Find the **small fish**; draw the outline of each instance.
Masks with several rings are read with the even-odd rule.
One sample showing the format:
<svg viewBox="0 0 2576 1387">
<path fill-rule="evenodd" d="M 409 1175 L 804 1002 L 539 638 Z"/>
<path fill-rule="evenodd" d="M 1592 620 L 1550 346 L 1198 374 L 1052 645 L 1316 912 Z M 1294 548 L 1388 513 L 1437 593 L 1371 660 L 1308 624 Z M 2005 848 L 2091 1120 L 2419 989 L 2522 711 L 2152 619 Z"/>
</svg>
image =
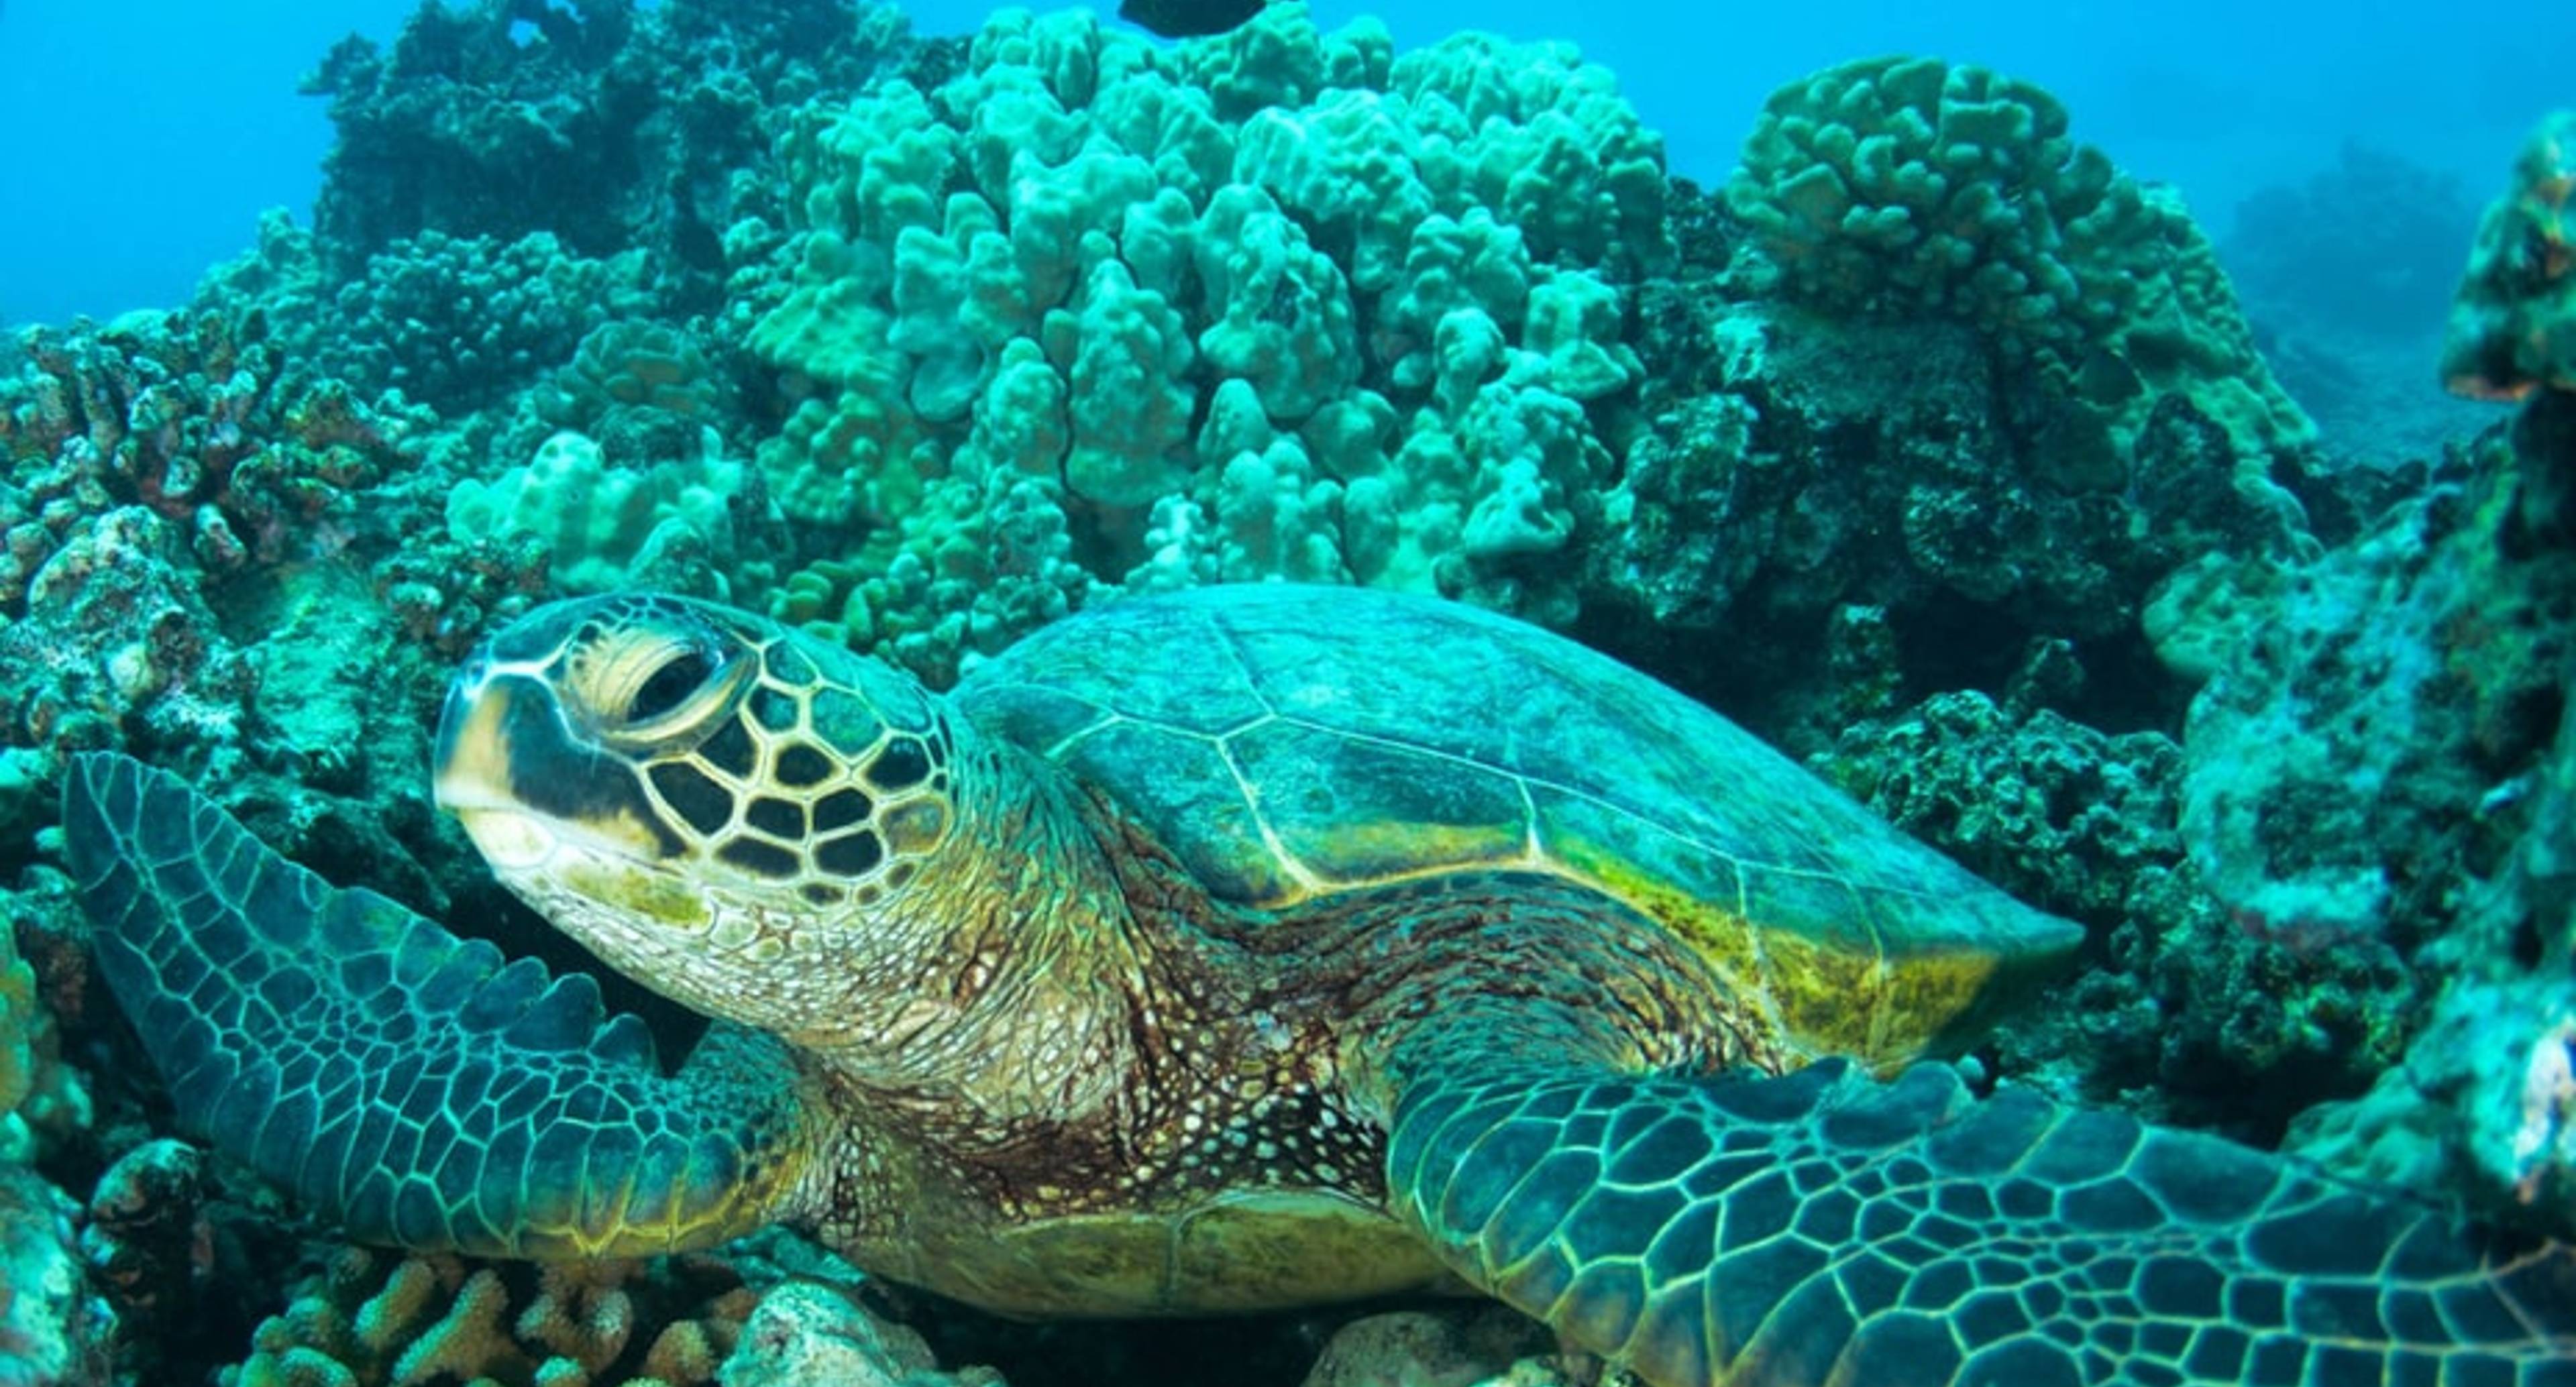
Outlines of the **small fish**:
<svg viewBox="0 0 2576 1387">
<path fill-rule="evenodd" d="M 1266 5 L 1269 0 L 1120 0 L 1119 17 L 1166 38 L 1203 37 L 1222 33 L 1246 23 Z"/>
</svg>

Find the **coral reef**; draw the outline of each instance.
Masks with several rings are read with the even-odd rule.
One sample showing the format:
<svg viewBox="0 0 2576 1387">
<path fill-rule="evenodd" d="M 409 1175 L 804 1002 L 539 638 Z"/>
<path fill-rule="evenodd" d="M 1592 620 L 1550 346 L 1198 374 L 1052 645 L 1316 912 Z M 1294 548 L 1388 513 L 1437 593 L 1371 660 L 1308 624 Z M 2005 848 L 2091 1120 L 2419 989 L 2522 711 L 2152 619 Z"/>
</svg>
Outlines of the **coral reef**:
<svg viewBox="0 0 2576 1387">
<path fill-rule="evenodd" d="M 2476 230 L 2477 209 L 2457 179 L 2419 166 L 2394 152 L 2347 139 L 2331 167 L 2299 182 L 2267 186 L 2239 202 L 2233 227 L 2220 249 L 2231 278 L 2256 319 L 2286 318 L 2339 336 L 2396 338 L 2417 351 L 2438 327 L 2459 273 L 2460 250 Z"/>
<path fill-rule="evenodd" d="M 744 464 L 724 460 L 712 429 L 697 438 L 697 456 L 657 463 L 645 469 L 610 467 L 600 446 L 581 434 L 564 431 L 549 439 L 530 462 L 486 485 L 467 478 L 448 494 L 447 515 L 451 535 L 467 545 L 513 533 L 533 534 L 548 541 L 553 581 L 569 592 L 600 591 L 638 581 L 640 574 L 665 572 L 674 550 L 705 550 L 709 584 L 663 581 L 650 585 L 719 598 L 732 596 L 722 575 L 740 569 L 740 552 L 732 516 L 743 489 Z"/>
<path fill-rule="evenodd" d="M 2485 449 L 2476 479 L 2449 470 L 2425 497 L 2404 506 L 2365 539 L 2298 572 L 2257 631 L 2195 703 L 2188 735 L 2195 761 L 2186 798 L 2185 828 L 2214 890 L 2249 919 L 2326 938 L 2382 939 L 2401 927 L 2415 937 L 2438 934 L 2457 910 L 2456 874 L 2484 852 L 2472 811 L 2499 782 L 2498 769 L 2529 764 L 2552 732 L 2559 685 L 2576 639 L 2555 615 L 2576 577 L 2576 561 L 2552 547 L 2515 551 L 2495 541 L 2515 502 L 2506 447 Z"/>
<path fill-rule="evenodd" d="M 558 1387 L 791 1387 L 820 1383 L 883 1387 L 1001 1387 L 990 1369 L 939 1372 L 919 1335 L 860 1306 L 848 1267 L 789 1249 L 773 1236 L 762 1241 L 790 1255 L 774 1262 L 757 1245 L 738 1248 L 730 1255 L 517 1266 L 343 1248 L 293 1292 L 289 1306 L 260 1325 L 251 1358 L 219 1375 L 224 1387 L 377 1387 L 447 1380 Z"/>
<path fill-rule="evenodd" d="M 920 1335 L 868 1314 L 847 1296 L 821 1285 L 791 1281 L 762 1296 L 738 1331 L 736 1348 L 721 1366 L 723 1387 L 785 1387 L 826 1382 L 854 1387 L 1002 1387 L 1002 1379 L 989 1369 L 971 1367 L 955 1373 L 940 1371 Z"/>
<path fill-rule="evenodd" d="M 648 261 L 637 251 L 596 259 L 571 254 L 547 231 L 506 242 L 491 237 L 459 238 L 427 229 L 368 261 L 365 279 L 342 288 L 333 316 L 337 339 L 319 344 L 319 357 L 352 378 L 379 388 L 392 387 L 450 410 L 488 404 L 577 355 L 581 345 L 596 330 L 654 307 Z"/>
<path fill-rule="evenodd" d="M 1495 592 L 1502 575 L 1555 573 L 1611 463 L 1585 406 L 1633 385 L 1637 363 L 1621 342 L 1623 284 L 1665 261 L 1659 148 L 1602 74 L 1561 49 L 1460 36 L 1398 59 L 1374 25 L 1323 37 L 1297 5 L 1275 7 L 1231 35 L 1162 51 L 1075 14 L 997 17 L 975 38 L 964 72 L 937 88 L 897 82 L 791 135 L 787 292 L 739 298 L 762 309 L 748 340 L 807 392 L 758 458 L 785 513 L 806 525 L 856 525 L 870 534 L 865 563 L 889 585 L 848 588 L 832 618 L 852 637 L 935 673 L 960 659 L 954 639 L 986 651 L 1102 589 L 1277 576 Z M 1507 604 L 1562 609 L 1564 593 Z"/>
<path fill-rule="evenodd" d="M 546 1264 L 537 1268 L 476 1265 L 453 1257 L 402 1256 L 349 1247 L 294 1292 L 288 1308 L 259 1327 L 250 1359 L 222 1376 L 223 1387 L 379 1387 L 436 1380 L 518 1382 L 557 1387 L 622 1384 L 685 1387 L 713 1383 L 756 1298 L 731 1269 L 710 1259 Z"/>
<path fill-rule="evenodd" d="M 38 1017 L 34 971 L 17 955 L 11 931 L 0 928 L 0 1124 L 14 1122 L 16 1109 L 34 1090 L 35 1046 Z M 0 1159 L 24 1159 L 23 1141 L 12 1140 L 6 1128 L 0 1128 Z"/>
<path fill-rule="evenodd" d="M 2305 1115 L 2296 1140 L 2320 1160 L 2444 1193 L 2490 1216 L 2520 1218 L 2561 1236 L 2576 1230 L 2576 1049 L 2576 902 L 2562 844 L 2576 813 L 2576 743 L 2567 718 L 2576 647 L 2576 391 L 2560 389 L 2553 315 L 2563 309 L 2565 256 L 2556 219 L 2568 189 L 2565 115 L 2547 121 L 2516 167 L 2514 188 L 2489 213 L 2461 289 L 2443 371 L 2455 390 L 2530 401 L 2515 421 L 2447 460 L 2427 492 L 2392 509 L 2368 535 L 2303 569 L 2194 706 L 2187 739 L 2184 834 L 2213 892 L 2247 925 L 2341 951 L 2396 948 L 2432 996 L 2419 1039 L 2365 1097 Z"/>
<path fill-rule="evenodd" d="M 2261 1140 L 2320 1097 L 2295 1140 L 2341 1167 L 2576 1232 L 2576 893 L 2576 741 L 2564 710 L 2576 630 L 2568 115 L 2544 125 L 2481 230 L 2443 367 L 2455 389 L 2533 401 L 2514 430 L 2434 465 L 2338 473 L 2267 366 L 2215 256 L 2172 193 L 2123 176 L 2035 86 L 1914 58 L 1845 64 L 1775 95 L 1722 196 L 1677 183 L 1607 72 L 1564 47 L 1460 34 L 1403 56 L 1368 22 L 1325 35 L 1292 3 L 1218 39 L 1151 45 L 1078 14 L 1001 13 L 966 42 L 911 41 L 892 8 L 850 0 L 556 4 L 427 5 L 389 50 L 350 40 L 313 75 L 341 135 L 312 230 L 277 214 L 186 310 L 31 331 L 0 354 L 0 871 L 15 875 L 0 939 L 0 1115 L 0 1279 L 0 1364 L 86 1339 L 132 1380 L 194 1380 L 267 1317 L 229 1382 L 993 1382 L 856 1303 L 839 1276 L 736 1246 L 718 1259 L 552 1271 L 339 1250 L 277 1304 L 315 1254 L 241 1176 L 171 1141 L 107 1009 L 84 1002 L 87 955 L 46 835 L 66 754 L 122 746 L 197 773 L 269 843 L 425 910 L 523 928 L 430 805 L 419 769 L 447 668 L 495 623 L 556 594 L 636 584 L 761 606 L 940 681 L 1083 604 L 1203 582 L 1292 579 L 1432 590 L 1549 622 L 1721 705 L 1989 877 L 2095 929 L 2084 972 L 1984 1057 L 2026 1081 Z M 2402 169 L 2353 150 L 2331 178 L 2259 197 L 2227 251 L 2249 290 L 2287 297 L 2292 269 L 2340 280 L 2316 316 L 2395 329 L 2424 300 L 2421 281 L 2357 276 L 2451 234 Z M 1359 1321 L 1332 1337 L 1314 1383 L 1563 1381 L 1508 1312 L 1454 1305 Z M 2389 392 L 2290 326 L 2262 340 L 2301 392 L 2344 390 L 2346 422 Z M 1311 1357 L 1333 1320 L 1267 1327 L 1260 1369 Z M 89 1196 L 76 1255 L 62 1199 L 12 1159 Z"/>
<path fill-rule="evenodd" d="M 66 1036 L 79 1037 L 85 1017 L 88 973 L 87 935 L 56 874 L 40 866 L 28 868 L 14 890 L 0 893 L 0 1162 L 38 1162 L 88 1150 L 96 1135 L 97 1115 L 89 1073 L 76 1046 L 67 1054 Z"/>
<path fill-rule="evenodd" d="M 459 237 L 431 227 L 387 247 L 344 276 L 327 264 L 327 241 L 273 212 L 263 220 L 256 246 L 201 279 L 193 308 L 198 315 L 223 320 L 260 319 L 272 341 L 296 359 L 373 395 L 398 388 L 406 401 L 450 415 L 508 403 L 516 392 L 578 365 L 579 348 L 592 332 L 660 310 L 664 300 L 653 264 L 638 250 L 591 258 L 571 251 L 552 232 L 536 231 L 508 241 L 494 236 Z"/>
<path fill-rule="evenodd" d="M 75 1387 L 102 1379 L 106 1349 L 114 1333 L 112 1316 L 87 1290 L 73 1234 L 76 1206 L 28 1168 L 0 1159 L 0 1387 Z"/>
<path fill-rule="evenodd" d="M 2241 455 L 2223 427 L 2177 395 L 2158 402 L 2124 455 L 2081 445 L 2087 435 L 2030 376 L 1997 360 L 1985 335 L 1969 325 L 1835 319 L 1732 298 L 1723 282 L 1702 280 L 1655 287 L 1638 349 L 1650 372 L 1620 478 L 1600 493 L 1602 533 L 1584 550 L 1579 635 L 1700 694 L 1801 753 L 1822 749 L 1845 724 L 1940 689 L 1970 687 L 1996 694 L 2042 649 L 2063 645 L 2051 707 L 2099 726 L 2174 726 L 2202 663 L 2162 670 L 2142 622 L 2167 583 L 2212 552 L 2249 566 L 2286 563 L 2321 547 L 2304 501 L 2306 453 Z"/>
<path fill-rule="evenodd" d="M 2241 452 L 2306 440 L 2313 427 L 2270 378 L 2211 248 L 2171 192 L 2132 181 L 2099 151 L 2071 140 L 2065 108 L 2038 87 L 1972 67 L 1904 56 L 1848 63 L 1783 88 L 1767 102 L 1727 196 L 1775 264 L 1784 295 L 1833 313 L 1948 318 L 1973 323 L 2029 364 L 2057 393 L 2099 417 L 2118 445 L 2133 435 L 2161 398 L 2178 395 L 2221 424 Z"/>
<path fill-rule="evenodd" d="M 2123 1102 L 2166 1121 L 2218 1127 L 2255 1141 L 2277 1141 L 2289 1114 L 2321 1097 L 2357 1094 L 2397 1058 L 2421 1012 L 2420 989 L 2392 949 L 2260 928 L 2222 908 L 2203 887 L 2182 839 L 2183 749 L 2159 732 L 2107 735 L 2033 705 L 2038 690 L 2024 686 L 2018 706 L 1971 693 L 1939 694 L 1895 716 L 1857 723 L 1812 764 L 1894 822 L 2026 899 L 2091 926 L 2105 945 L 2066 991 L 2073 1004 L 2011 1023 L 1996 1045 L 2012 1071 L 2061 1087 L 2070 1098 Z"/>
<path fill-rule="evenodd" d="M 2449 1070 L 2448 1092 L 2482 1087 L 2461 1077 L 2462 997 L 2492 1026 L 2547 1036 L 2526 988 L 2478 975 L 2492 960 L 2525 957 L 2552 924 L 2498 904 L 2516 893 L 2496 885 L 2498 860 L 2531 849 L 2537 824 L 2552 812 L 2545 769 L 2576 660 L 2576 560 L 2567 549 L 2571 397 L 2549 390 L 2553 304 L 2565 296 L 2552 271 L 2566 260 L 2557 214 L 2569 187 L 2564 146 L 2574 116 L 2546 121 L 2516 166 L 2514 188 L 2489 211 L 2459 293 L 2443 370 L 2455 389 L 2486 397 L 2540 393 L 2515 425 L 2446 460 L 2425 492 L 2393 509 L 2366 537 L 2297 572 L 2249 643 L 2194 707 L 2186 831 L 2215 891 L 2248 923 L 2360 947 L 2390 941 L 2465 981 L 2440 1000 L 2437 1020 L 2405 1072 L 2423 1089 L 2428 1071 Z"/>
<path fill-rule="evenodd" d="M 2419 1040 L 2366 1098 L 2304 1118 L 2301 1145 L 2343 1167 L 2446 1192 L 2484 1211 L 2528 1219 L 2561 1234 L 2576 1229 L 2576 1143 L 2566 1141 L 2565 1051 L 2576 1020 L 2575 939 L 2561 843 L 2571 809 L 2567 701 L 2576 659 L 2576 524 L 2561 480 L 2576 457 L 2576 395 L 2544 393 L 2512 430 L 2494 432 L 2425 498 L 2397 509 L 2377 533 L 2317 565 L 2193 711 L 2185 829 L 2214 889 L 2242 919 L 2313 935 L 2339 949 L 2395 945 L 2434 995 Z"/>
<path fill-rule="evenodd" d="M 91 1101 L 82 1072 L 63 1059 L 60 1024 L 50 1000 L 66 989 L 58 979 L 44 979 L 13 943 L 20 923 L 16 909 L 0 908 L 0 1164 L 31 1161 L 84 1135 L 92 1120 Z"/>
<path fill-rule="evenodd" d="M 667 415 L 703 426 L 722 420 L 730 393 L 701 346 L 684 332 L 651 320 L 626 319 L 607 322 L 585 335 L 539 408 L 557 426 L 613 436 L 639 426 L 620 421 L 639 416 Z"/>
<path fill-rule="evenodd" d="M 349 278 L 405 240 L 430 232 L 502 245 L 548 234 L 579 257 L 601 259 L 632 251 L 664 268 L 674 303 L 711 296 L 721 279 L 719 232 L 736 218 L 737 171 L 758 163 L 769 142 L 766 118 L 819 92 L 856 89 L 902 31 L 896 11 L 862 0 L 594 4 L 576 7 L 481 0 L 469 6 L 423 5 L 387 51 L 355 34 L 336 47 L 304 82 L 307 93 L 327 96 L 337 135 L 315 217 L 333 279 Z"/>
<path fill-rule="evenodd" d="M 23 777 L 39 786 L 56 782 L 65 753 L 119 744 L 130 735 L 199 753 L 215 766 L 236 766 L 242 751 L 242 726 L 255 683 L 248 661 L 223 636 L 194 579 L 175 562 L 182 543 L 180 525 L 143 506 L 122 506 L 85 519 L 32 576 L 18 620 L 0 629 L 0 652 L 18 676 L 8 733 Z M 11 799 L 0 823 L 23 833 L 51 809 L 31 792 Z"/>
<path fill-rule="evenodd" d="M 115 503 L 134 504 L 180 525 L 192 556 L 209 574 L 226 575 L 254 562 L 268 566 L 329 547 L 351 496 L 413 460 L 407 444 L 421 419 L 368 406 L 340 381 L 287 369 L 289 353 L 269 341 L 265 314 L 140 312 L 102 328 L 83 322 L 67 332 L 31 328 L 22 341 L 30 364 L 0 392 L 0 459 L 9 464 L 0 484 L 0 612 L 22 611 L 29 582 L 77 521 Z"/>
<path fill-rule="evenodd" d="M 2537 389 L 2576 390 L 2576 229 L 2571 229 L 2570 194 L 2576 194 L 2576 111 L 2559 111 L 2545 118 L 2529 139 L 2514 166 L 2512 187 L 2487 210 L 2454 303 L 2442 355 L 2441 376 L 2453 391 L 2480 399 L 2522 399 Z"/>
</svg>

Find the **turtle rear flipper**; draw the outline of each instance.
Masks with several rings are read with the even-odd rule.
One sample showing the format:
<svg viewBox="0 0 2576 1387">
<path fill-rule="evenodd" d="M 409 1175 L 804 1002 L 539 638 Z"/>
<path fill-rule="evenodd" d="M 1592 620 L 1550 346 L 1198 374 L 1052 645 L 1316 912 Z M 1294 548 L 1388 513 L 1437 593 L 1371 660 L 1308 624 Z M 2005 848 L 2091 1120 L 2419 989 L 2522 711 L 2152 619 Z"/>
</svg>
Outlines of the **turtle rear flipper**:
<svg viewBox="0 0 2576 1387">
<path fill-rule="evenodd" d="M 168 1083 L 181 1119 L 362 1241 L 515 1257 L 626 1255 L 708 1245 L 774 1221 L 810 1154 L 790 1065 L 770 1038 L 726 1027 L 711 1033 L 678 1076 L 662 1076 L 637 1018 L 605 1018 L 595 983 L 579 975 L 553 980 L 533 960 L 507 964 L 490 944 L 464 941 L 375 892 L 336 888 L 271 851 L 184 782 L 119 754 L 77 756 L 63 799 L 67 859 L 95 928 L 100 967 Z"/>
<path fill-rule="evenodd" d="M 1419 1080 L 1399 1103 L 1389 1154 L 1391 1199 L 1458 1272 L 1661 1387 L 2144 1383 L 2237 1384 L 2441 1383 L 2576 1384 L 2576 1250 L 2484 1238 L 2431 1209 L 2359 1189 L 2219 1138 L 2156 1129 L 2119 1115 L 2061 1109 L 2024 1090 L 1977 1103 L 1949 1068 L 1926 1065 L 1882 1086 L 1837 1060 L 1779 1079 L 1628 1078 L 1528 1070 Z"/>
</svg>

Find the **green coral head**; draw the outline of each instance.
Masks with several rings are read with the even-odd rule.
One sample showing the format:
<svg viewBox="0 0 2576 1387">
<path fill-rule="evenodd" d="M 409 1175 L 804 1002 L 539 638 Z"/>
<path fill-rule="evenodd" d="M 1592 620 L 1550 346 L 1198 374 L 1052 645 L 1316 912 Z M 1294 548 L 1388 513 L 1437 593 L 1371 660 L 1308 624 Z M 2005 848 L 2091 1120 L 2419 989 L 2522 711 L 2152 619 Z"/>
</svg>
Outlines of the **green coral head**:
<svg viewBox="0 0 2576 1387">
<path fill-rule="evenodd" d="M 2516 162 L 2510 187 L 2485 213 L 2451 312 L 2439 369 L 2450 391 L 2473 398 L 2508 401 L 2525 399 L 2540 391 L 2576 392 L 2576 205 L 2576 109 L 2550 112 L 2531 134 Z"/>
<path fill-rule="evenodd" d="M 771 622 L 683 599 L 629 594 L 552 604 L 498 632 L 461 672 L 444 706 L 436 756 L 436 788 L 505 883 L 621 971 L 703 1012 L 786 1033 L 830 1022 L 846 1002 L 824 986 L 907 944 L 888 922 L 929 912 L 896 909 L 950 833 L 955 814 L 949 771 L 956 735 L 935 699 L 905 674 Z"/>
</svg>

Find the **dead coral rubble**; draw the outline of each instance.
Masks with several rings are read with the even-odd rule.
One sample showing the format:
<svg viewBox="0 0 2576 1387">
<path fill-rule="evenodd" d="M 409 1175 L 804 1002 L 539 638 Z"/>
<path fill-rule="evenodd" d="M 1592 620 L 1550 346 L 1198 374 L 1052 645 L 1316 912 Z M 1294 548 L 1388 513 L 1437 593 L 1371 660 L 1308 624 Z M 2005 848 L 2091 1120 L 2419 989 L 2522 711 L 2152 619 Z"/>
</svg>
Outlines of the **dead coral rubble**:
<svg viewBox="0 0 2576 1387">
<path fill-rule="evenodd" d="M 338 381 L 289 372 L 285 355 L 267 343 L 264 316 L 241 314 L 131 314 L 103 327 L 83 321 L 66 330 L 31 329 L 22 340 L 30 365 L 14 380 L 0 382 L 0 459 L 8 464 L 0 504 L 0 612 L 16 607 L 35 571 L 80 523 L 116 504 L 138 504 L 182 527 L 190 553 L 204 570 L 221 574 L 328 543 L 327 518 L 346 497 L 400 470 L 410 455 L 405 443 L 423 421 L 368 406 Z"/>
</svg>

